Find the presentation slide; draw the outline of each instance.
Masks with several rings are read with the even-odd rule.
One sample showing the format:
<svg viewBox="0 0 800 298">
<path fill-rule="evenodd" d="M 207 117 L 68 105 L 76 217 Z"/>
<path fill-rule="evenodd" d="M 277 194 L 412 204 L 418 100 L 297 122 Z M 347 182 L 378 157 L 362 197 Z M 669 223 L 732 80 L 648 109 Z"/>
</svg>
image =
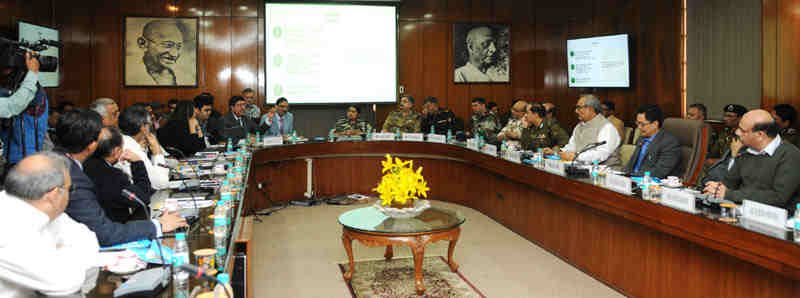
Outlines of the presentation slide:
<svg viewBox="0 0 800 298">
<path fill-rule="evenodd" d="M 60 41 L 58 31 L 54 29 L 46 27 L 31 24 L 24 22 L 19 22 L 18 35 L 19 33 L 19 41 L 26 41 L 32 43 L 34 43 L 42 39 Z M 42 87 L 59 87 L 59 74 L 60 68 L 53 72 L 39 72 L 39 82 Z M 41 55 L 58 57 L 60 60 L 59 49 L 55 47 L 49 47 L 47 50 L 40 52 Z"/>
<path fill-rule="evenodd" d="M 267 101 L 273 103 L 278 97 L 285 97 L 293 104 L 366 103 L 396 102 L 397 78 L 397 31 L 396 8 L 392 6 L 379 6 L 336 4 L 306 4 L 266 3 L 265 48 Z"/>
<path fill-rule="evenodd" d="M 567 40 L 567 57 L 569 81 L 569 87 L 630 87 L 628 39 L 628 34 L 615 35 Z"/>
</svg>

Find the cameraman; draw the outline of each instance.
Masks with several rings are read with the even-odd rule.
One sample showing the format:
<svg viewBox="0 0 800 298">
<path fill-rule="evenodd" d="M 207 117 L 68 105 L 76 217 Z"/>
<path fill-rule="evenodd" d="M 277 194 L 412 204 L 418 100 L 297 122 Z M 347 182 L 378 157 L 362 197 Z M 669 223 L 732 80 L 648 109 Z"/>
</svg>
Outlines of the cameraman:
<svg viewBox="0 0 800 298">
<path fill-rule="evenodd" d="M 28 71 L 20 86 L 16 91 L 9 95 L 8 96 L 9 91 L 0 89 L 0 118 L 9 118 L 19 114 L 28 107 L 29 103 L 34 99 L 37 92 L 38 75 L 40 64 L 37 59 L 31 57 L 31 53 L 29 51 L 25 56 L 26 64 Z M 2 77 L 8 77 L 14 69 L 8 68 L 2 69 Z"/>
<path fill-rule="evenodd" d="M 28 155 L 47 149 L 46 137 L 48 112 L 48 98 L 42 87 L 37 83 L 40 65 L 35 52 L 29 52 L 24 55 L 27 70 L 18 68 L 9 70 L 7 66 L 2 69 L 2 74 L 7 78 L 19 77 L 16 72 L 26 72 L 24 79 L 18 88 L 12 92 L 8 90 L 0 90 L 0 118 L 4 118 L 3 124 L 0 130 L 0 138 L 3 142 L 3 154 L 7 168 L 12 166 Z M 9 85 L 15 86 L 12 81 Z"/>
</svg>

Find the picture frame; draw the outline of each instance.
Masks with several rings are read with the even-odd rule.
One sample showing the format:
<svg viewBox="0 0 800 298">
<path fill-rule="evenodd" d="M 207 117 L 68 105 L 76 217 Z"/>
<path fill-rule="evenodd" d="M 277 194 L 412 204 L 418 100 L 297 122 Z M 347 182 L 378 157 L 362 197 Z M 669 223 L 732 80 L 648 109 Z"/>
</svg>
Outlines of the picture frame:
<svg viewBox="0 0 800 298">
<path fill-rule="evenodd" d="M 465 83 L 510 83 L 511 74 L 510 61 L 510 28 L 507 24 L 485 23 L 455 23 L 453 27 L 453 82 L 458 84 Z"/>
<path fill-rule="evenodd" d="M 125 16 L 123 23 L 123 79 L 125 87 L 198 87 L 198 49 L 199 19 L 195 17 L 153 17 Z"/>
</svg>

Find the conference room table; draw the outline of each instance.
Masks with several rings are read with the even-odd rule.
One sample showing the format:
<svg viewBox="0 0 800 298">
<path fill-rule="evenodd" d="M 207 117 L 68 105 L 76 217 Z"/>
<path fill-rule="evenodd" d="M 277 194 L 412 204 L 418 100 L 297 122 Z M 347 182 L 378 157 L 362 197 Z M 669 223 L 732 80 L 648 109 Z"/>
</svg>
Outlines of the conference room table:
<svg viewBox="0 0 800 298">
<path fill-rule="evenodd" d="M 414 160 L 414 166 L 421 166 L 429 187 L 429 198 L 463 205 L 477 210 L 568 263 L 625 295 L 636 297 L 800 297 L 800 247 L 792 241 L 792 231 L 753 229 L 746 225 L 721 221 L 717 209 L 699 206 L 700 213 L 694 214 L 594 185 L 588 179 L 572 179 L 523 164 L 516 163 L 458 145 L 407 141 L 346 141 L 275 146 L 254 151 L 248 181 L 250 190 L 259 184 L 267 185 L 265 193 L 248 192 L 243 202 L 245 210 L 261 210 L 274 203 L 299 199 L 310 192 L 319 197 L 356 193 L 372 193 L 381 176 L 380 162 L 386 154 Z"/>
<path fill-rule="evenodd" d="M 253 222 L 252 218 L 245 218 L 242 208 L 244 205 L 239 201 L 234 201 L 229 233 L 227 248 L 228 253 L 224 257 L 223 265 L 216 265 L 230 275 L 237 297 L 249 297 L 250 293 L 248 289 L 249 268 L 248 264 L 235 264 L 234 256 L 241 255 L 249 256 L 244 260 L 249 260 L 251 250 L 250 241 L 252 234 Z M 179 230 L 185 233 L 190 255 L 190 261 L 191 265 L 197 265 L 193 251 L 200 249 L 214 248 L 213 221 L 214 206 L 203 208 L 197 208 L 197 218 L 188 228 Z M 218 200 L 220 196 L 219 188 L 212 189 L 199 189 L 188 191 L 182 191 L 166 189 L 157 191 L 151 198 L 150 206 L 151 212 L 158 213 L 165 200 L 179 192 L 192 197 L 204 196 L 204 199 L 213 200 Z M 86 297 L 113 297 L 113 292 L 123 282 L 127 279 L 127 275 L 120 275 L 101 269 L 94 288 Z M 190 291 L 197 286 L 209 290 L 215 285 L 190 277 L 189 286 Z M 166 233 L 161 241 L 163 247 L 174 248 L 175 232 Z M 166 287 L 157 293 L 156 297 L 173 297 L 171 282 Z M 209 175 L 201 174 L 200 179 L 221 179 L 223 175 Z M 182 161 L 181 166 L 198 166 L 196 161 L 190 162 Z M 182 177 L 173 175 L 175 180 L 190 179 L 197 179 L 197 177 Z M 248 192 L 247 185 L 242 182 L 240 192 Z M 247 181 L 248 169 L 244 169 L 244 177 L 243 181 Z M 150 263 L 149 267 L 156 267 L 160 265 Z M 197 170 L 191 170 L 192 173 L 197 174 Z M 249 162 L 245 166 L 249 168 Z"/>
</svg>

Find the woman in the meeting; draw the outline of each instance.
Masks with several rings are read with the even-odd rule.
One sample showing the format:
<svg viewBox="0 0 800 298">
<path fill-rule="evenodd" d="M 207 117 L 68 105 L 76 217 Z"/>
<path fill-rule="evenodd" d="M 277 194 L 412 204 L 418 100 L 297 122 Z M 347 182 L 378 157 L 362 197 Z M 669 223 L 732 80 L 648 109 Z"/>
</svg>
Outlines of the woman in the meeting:
<svg viewBox="0 0 800 298">
<path fill-rule="evenodd" d="M 360 113 L 360 109 L 354 105 L 350 105 L 347 110 L 346 117 L 340 119 L 336 122 L 334 130 L 335 134 L 340 135 L 352 136 L 357 135 L 365 134 L 372 130 L 372 126 L 366 121 L 359 118 Z"/>
<path fill-rule="evenodd" d="M 177 149 L 187 156 L 193 155 L 197 152 L 205 149 L 205 144 L 202 130 L 196 116 L 196 112 L 195 105 L 190 101 L 179 101 L 165 126 L 158 130 L 157 134 L 160 142 L 163 146 L 172 147 Z"/>
</svg>

